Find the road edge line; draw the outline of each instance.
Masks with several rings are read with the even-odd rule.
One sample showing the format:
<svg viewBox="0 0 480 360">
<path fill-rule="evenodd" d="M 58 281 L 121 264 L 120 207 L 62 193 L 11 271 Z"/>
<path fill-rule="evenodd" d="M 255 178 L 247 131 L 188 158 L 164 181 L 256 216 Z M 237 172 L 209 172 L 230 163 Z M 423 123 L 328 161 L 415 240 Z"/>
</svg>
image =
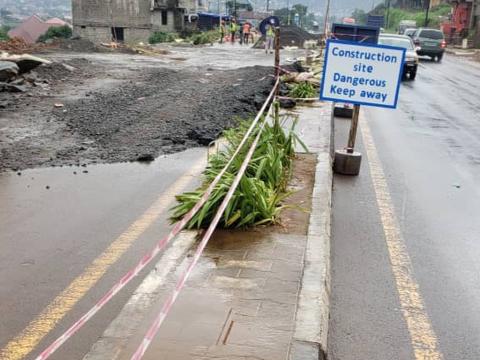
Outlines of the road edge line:
<svg viewBox="0 0 480 360">
<path fill-rule="evenodd" d="M 295 328 L 289 360 L 326 359 L 330 304 L 330 252 L 333 172 L 332 168 L 333 128 L 333 111 L 331 105 L 325 102 L 325 108 L 320 114 L 320 146 L 317 151 L 317 163 L 315 173 L 315 181 L 312 196 L 312 206 L 307 237 L 307 244 L 304 259 L 304 268 L 295 321 Z"/>
</svg>

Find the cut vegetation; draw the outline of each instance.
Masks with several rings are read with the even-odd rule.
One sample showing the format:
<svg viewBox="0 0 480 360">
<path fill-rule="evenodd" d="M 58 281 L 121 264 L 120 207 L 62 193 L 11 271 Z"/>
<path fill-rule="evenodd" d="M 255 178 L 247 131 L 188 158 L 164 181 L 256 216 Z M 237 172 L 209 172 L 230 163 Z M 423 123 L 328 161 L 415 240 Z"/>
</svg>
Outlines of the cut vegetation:
<svg viewBox="0 0 480 360">
<path fill-rule="evenodd" d="M 308 82 L 299 82 L 301 83 L 294 84 L 289 93 L 289 96 L 293 98 L 305 99 L 309 98 L 313 98 L 317 97 L 318 93 L 317 87 L 316 89 L 315 86 Z"/>
<path fill-rule="evenodd" d="M 303 144 L 294 132 L 296 120 L 289 129 L 285 130 L 285 119 L 280 120 L 278 116 L 273 119 L 271 124 L 267 122 L 261 134 L 259 143 L 240 183 L 226 209 L 219 226 L 225 228 L 236 228 L 275 223 L 284 207 L 283 200 L 290 194 L 287 190 L 296 143 Z M 187 192 L 177 197 L 178 205 L 173 209 L 172 220 L 178 221 L 189 212 L 202 197 L 209 185 L 227 164 L 250 126 L 251 121 L 243 121 L 239 127 L 223 132 L 227 143 L 225 149 L 210 158 L 208 166 L 205 172 L 202 186 L 193 192 Z M 261 127 L 257 127 L 251 136 L 249 141 L 237 156 L 219 183 L 214 189 L 209 199 L 202 208 L 187 225 L 189 229 L 206 227 L 210 224 L 231 186 L 245 158 L 249 148 Z"/>
</svg>

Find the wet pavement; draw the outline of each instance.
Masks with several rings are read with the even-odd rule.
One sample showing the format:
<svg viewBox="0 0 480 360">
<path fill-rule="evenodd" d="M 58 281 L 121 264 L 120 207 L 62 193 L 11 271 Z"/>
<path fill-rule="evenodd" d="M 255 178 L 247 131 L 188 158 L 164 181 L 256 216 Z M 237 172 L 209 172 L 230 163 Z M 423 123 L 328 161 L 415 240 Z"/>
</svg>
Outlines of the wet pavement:
<svg viewBox="0 0 480 360">
<path fill-rule="evenodd" d="M 480 171 L 478 155 L 480 151 L 480 102 L 477 95 L 480 78 L 480 65 L 463 59 L 447 55 L 442 63 L 421 62 L 416 81 L 402 83 L 398 110 L 364 109 L 388 186 L 394 209 L 412 266 L 414 276 L 441 353 L 445 359 L 463 360 L 480 358 L 480 319 L 478 309 L 480 267 L 478 261 L 480 250 L 478 240 L 480 232 Z M 414 359 L 413 346 L 402 310 L 389 257 L 364 145 L 360 133 L 357 139 L 358 148 L 364 155 L 360 177 L 355 178 L 336 176 L 334 180 L 332 259 L 332 302 L 329 341 L 329 360 L 386 359 Z M 336 147 L 340 148 L 346 143 L 349 120 L 336 119 Z"/>
<path fill-rule="evenodd" d="M 198 148 L 169 155 L 162 155 L 151 164 L 125 163 L 106 165 L 70 166 L 25 170 L 19 174 L 8 172 L 0 174 L 0 227 L 2 240 L 0 244 L 0 310 L 2 317 L 0 324 L 1 359 L 32 359 L 93 305 L 124 274 L 169 231 L 168 210 L 173 204 L 174 195 L 198 185 L 198 176 L 205 164 L 206 149 Z M 152 264 L 120 293 L 104 310 L 99 313 L 55 354 L 51 359 L 81 359 L 115 318 L 149 271 L 154 269 Z M 302 245 L 292 241 L 293 252 L 300 254 Z M 274 58 L 263 54 L 269 64 Z M 270 290 L 275 285 L 268 283 Z M 267 284 L 266 278 L 260 282 Z"/>
<path fill-rule="evenodd" d="M 203 170 L 206 159 L 206 149 L 193 149 L 183 152 L 161 157 L 149 165 L 133 163 L 79 167 L 50 168 L 24 171 L 19 176 L 15 173 L 3 173 L 0 177 L 0 227 L 1 231 L 0 256 L 0 310 L 2 317 L 0 324 L 0 343 L 3 348 L 13 337 L 22 332 L 32 320 L 41 318 L 41 322 L 30 328 L 29 335 L 48 333 L 37 349 L 44 347 L 87 310 L 125 273 L 138 262 L 140 256 L 147 252 L 169 231 L 168 210 L 173 204 L 175 194 L 198 185 L 197 176 Z M 89 324 L 53 358 L 60 359 L 80 359 L 125 303 L 139 282 L 133 281 L 132 285 L 119 294 L 112 304 Z M 30 346 L 30 337 L 23 335 L 20 349 Z M 76 280 L 76 286 L 66 288 Z M 51 309 L 45 314 L 41 314 L 44 309 Z M 103 258 L 97 261 L 103 252 Z M 12 351 L 10 358 L 15 358 Z M 131 224 L 136 224 L 132 230 Z"/>
</svg>

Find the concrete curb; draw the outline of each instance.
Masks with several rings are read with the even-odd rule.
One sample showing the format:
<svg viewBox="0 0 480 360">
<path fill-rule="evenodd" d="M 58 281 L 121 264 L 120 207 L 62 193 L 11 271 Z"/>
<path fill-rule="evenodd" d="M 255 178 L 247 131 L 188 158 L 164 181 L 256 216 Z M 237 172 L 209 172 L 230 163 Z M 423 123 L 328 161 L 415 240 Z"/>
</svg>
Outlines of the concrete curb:
<svg viewBox="0 0 480 360">
<path fill-rule="evenodd" d="M 333 146 L 332 139 L 333 125 L 333 112 L 331 107 L 323 110 L 320 116 L 320 145 L 318 153 L 314 188 L 312 198 L 312 208 L 308 233 L 307 246 L 304 259 L 305 265 L 296 316 L 295 331 L 289 360 L 303 360 L 326 359 L 329 316 L 330 280 L 330 252 L 332 184 L 333 179 L 331 150 Z"/>
<path fill-rule="evenodd" d="M 450 48 L 446 48 L 445 51 L 446 52 L 449 54 L 451 54 L 457 56 L 473 56 L 477 54 L 478 50 L 474 49 L 460 49 Z"/>
</svg>

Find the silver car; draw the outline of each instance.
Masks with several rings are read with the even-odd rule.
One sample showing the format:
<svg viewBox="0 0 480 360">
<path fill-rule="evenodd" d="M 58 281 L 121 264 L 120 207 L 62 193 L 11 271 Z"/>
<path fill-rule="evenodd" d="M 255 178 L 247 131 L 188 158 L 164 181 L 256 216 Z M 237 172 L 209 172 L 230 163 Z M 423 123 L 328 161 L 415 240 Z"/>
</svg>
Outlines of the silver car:
<svg viewBox="0 0 480 360">
<path fill-rule="evenodd" d="M 417 53 L 417 49 L 413 41 L 409 36 L 393 34 L 388 34 L 384 33 L 379 36 L 378 44 L 385 45 L 400 47 L 406 49 L 405 62 L 403 70 L 402 77 L 404 80 L 408 78 L 413 81 L 416 77 L 419 62 L 419 58 Z"/>
</svg>

